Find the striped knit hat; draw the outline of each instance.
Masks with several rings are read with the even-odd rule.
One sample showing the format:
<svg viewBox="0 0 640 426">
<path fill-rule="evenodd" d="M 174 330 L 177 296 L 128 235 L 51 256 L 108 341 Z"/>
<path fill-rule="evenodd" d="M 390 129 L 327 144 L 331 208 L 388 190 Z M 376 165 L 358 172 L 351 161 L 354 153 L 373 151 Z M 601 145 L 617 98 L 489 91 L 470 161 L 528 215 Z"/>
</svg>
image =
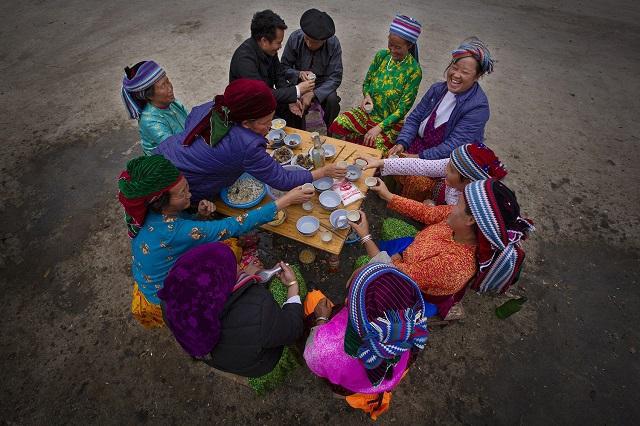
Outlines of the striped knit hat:
<svg viewBox="0 0 640 426">
<path fill-rule="evenodd" d="M 453 62 L 466 57 L 473 57 L 480 64 L 481 74 L 490 74 L 493 70 L 495 60 L 491 58 L 490 51 L 484 43 L 476 37 L 470 37 L 462 42 L 462 44 L 456 49 L 452 51 Z"/>
<path fill-rule="evenodd" d="M 464 177 L 473 181 L 494 178 L 500 180 L 508 173 L 506 169 L 496 156 L 493 151 L 481 143 L 476 142 L 472 144 L 466 144 L 459 147 L 452 151 L 450 155 L 450 160 L 458 172 Z"/>
<path fill-rule="evenodd" d="M 136 95 L 152 86 L 166 74 L 164 69 L 159 66 L 155 61 L 142 61 L 130 68 L 126 67 L 122 83 L 121 96 L 128 113 L 132 119 L 139 119 L 142 110 L 146 104 L 146 101 L 136 98 Z"/>
<path fill-rule="evenodd" d="M 418 285 L 407 275 L 392 266 L 381 263 L 370 263 L 355 273 L 350 285 L 348 301 L 349 317 L 344 343 L 345 352 L 355 358 L 359 359 L 367 371 L 368 377 L 374 387 L 381 383 L 386 375 L 388 369 L 397 363 L 403 353 L 413 348 L 424 349 L 428 336 L 426 306 Z"/>
<path fill-rule="evenodd" d="M 529 233 L 535 230 L 533 224 L 530 220 L 520 217 L 520 211 L 515 194 L 501 182 L 494 179 L 474 181 L 467 185 L 464 190 L 465 198 L 478 227 L 477 237 L 478 241 L 477 259 L 479 263 L 479 270 L 471 287 L 482 293 L 489 292 L 504 292 L 509 286 L 517 281 L 525 254 L 519 242 L 526 239 Z"/>
<path fill-rule="evenodd" d="M 126 169 L 120 174 L 118 183 L 119 189 L 118 199 L 125 209 L 125 220 L 130 238 L 135 238 L 144 223 L 149 205 L 176 185 L 182 177 L 177 168 L 168 160 L 159 155 L 137 157 L 129 161 Z"/>
<path fill-rule="evenodd" d="M 416 61 L 419 61 L 417 41 L 421 32 L 421 23 L 410 17 L 403 15 L 396 15 L 391 24 L 390 29 L 390 33 L 397 35 L 405 40 L 409 41 L 413 45 L 410 51 Z"/>
</svg>

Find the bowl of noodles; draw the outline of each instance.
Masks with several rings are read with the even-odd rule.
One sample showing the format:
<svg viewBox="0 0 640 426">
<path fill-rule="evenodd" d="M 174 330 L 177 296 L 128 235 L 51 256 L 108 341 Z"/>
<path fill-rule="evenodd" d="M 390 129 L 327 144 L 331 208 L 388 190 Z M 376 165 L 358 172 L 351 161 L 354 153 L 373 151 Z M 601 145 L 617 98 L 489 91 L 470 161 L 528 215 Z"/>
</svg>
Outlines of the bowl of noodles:
<svg viewBox="0 0 640 426">
<path fill-rule="evenodd" d="M 234 183 L 234 184 L 222 190 L 220 196 L 223 202 L 230 207 L 235 208 L 248 208 L 253 207 L 260 203 L 266 194 L 267 193 L 267 189 L 266 185 L 247 173 L 243 173 Z"/>
</svg>

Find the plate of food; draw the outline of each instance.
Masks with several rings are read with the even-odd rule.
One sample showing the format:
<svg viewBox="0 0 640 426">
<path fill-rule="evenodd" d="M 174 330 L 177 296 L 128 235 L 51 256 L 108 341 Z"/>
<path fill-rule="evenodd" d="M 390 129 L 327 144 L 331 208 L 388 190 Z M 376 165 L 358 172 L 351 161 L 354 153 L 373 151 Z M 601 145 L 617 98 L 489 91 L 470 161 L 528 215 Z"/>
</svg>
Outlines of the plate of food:
<svg viewBox="0 0 640 426">
<path fill-rule="evenodd" d="M 307 170 L 311 170 L 314 168 L 314 164 L 312 159 L 310 155 L 308 154 L 297 154 L 299 155 L 293 157 L 291 164 L 300 166 Z"/>
<path fill-rule="evenodd" d="M 223 189 L 220 194 L 221 198 L 224 203 L 233 208 L 249 208 L 254 206 L 261 202 L 267 192 L 266 185 L 247 173 L 243 173 L 236 181 L 233 185 Z"/>
<path fill-rule="evenodd" d="M 276 161 L 282 165 L 289 164 L 294 156 L 292 150 L 286 147 L 281 147 L 276 149 L 272 152 L 272 156 Z"/>
<path fill-rule="evenodd" d="M 278 190 L 267 185 L 266 186 L 266 193 L 274 200 L 276 200 L 289 191 L 284 191 Z M 284 165 L 283 168 L 288 171 L 291 170 L 306 170 L 302 167 L 297 165 Z"/>
</svg>

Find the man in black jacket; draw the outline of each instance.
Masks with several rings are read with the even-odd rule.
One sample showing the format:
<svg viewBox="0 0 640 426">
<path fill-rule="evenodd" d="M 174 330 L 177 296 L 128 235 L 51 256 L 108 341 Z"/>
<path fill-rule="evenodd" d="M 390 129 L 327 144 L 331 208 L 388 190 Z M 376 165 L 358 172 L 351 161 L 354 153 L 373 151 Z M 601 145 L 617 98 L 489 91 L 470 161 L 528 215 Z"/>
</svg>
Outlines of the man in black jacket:
<svg viewBox="0 0 640 426">
<path fill-rule="evenodd" d="M 342 81 L 343 71 L 341 45 L 335 33 L 335 24 L 331 17 L 325 12 L 314 9 L 310 9 L 304 12 L 300 20 L 300 30 L 296 30 L 290 35 L 283 52 L 281 61 L 286 69 L 286 77 L 288 81 L 295 82 L 309 80 L 310 78 L 315 80 L 315 87 L 313 91 L 303 95 L 301 101 L 305 110 L 315 101 L 319 102 L 324 112 L 324 120 L 328 128 L 340 112 L 340 99 L 336 92 Z"/>
<path fill-rule="evenodd" d="M 262 80 L 272 89 L 278 105 L 276 115 L 285 118 L 289 124 L 295 127 L 301 127 L 302 122 L 301 118 L 303 108 L 301 98 L 307 93 L 312 92 L 315 86 L 314 81 L 303 81 L 297 84 L 291 84 L 286 80 L 285 69 L 278 58 L 277 53 L 281 47 L 287 27 L 282 18 L 269 9 L 254 14 L 251 24 L 251 37 L 243 42 L 234 52 L 230 65 L 229 78 L 230 82 L 240 78 L 246 78 Z"/>
</svg>

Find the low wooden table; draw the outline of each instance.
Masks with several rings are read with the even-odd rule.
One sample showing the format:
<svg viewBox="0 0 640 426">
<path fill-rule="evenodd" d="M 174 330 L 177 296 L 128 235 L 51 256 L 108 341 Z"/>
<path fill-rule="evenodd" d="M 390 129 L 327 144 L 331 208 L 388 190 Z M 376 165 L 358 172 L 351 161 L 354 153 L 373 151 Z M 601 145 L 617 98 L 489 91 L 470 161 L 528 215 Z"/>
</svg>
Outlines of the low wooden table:
<svg viewBox="0 0 640 426">
<path fill-rule="evenodd" d="M 319 194 L 316 192 L 312 198 L 313 208 L 311 212 L 304 211 L 300 205 L 293 205 L 285 209 L 287 216 L 285 222 L 279 226 L 261 225 L 263 229 L 292 239 L 315 248 L 337 255 L 341 252 L 345 239 L 349 233 L 349 229 L 335 231 L 332 240 L 327 243 L 322 241 L 320 237 L 324 229 L 333 229 L 329 221 L 329 216 L 331 212 L 322 208 L 318 199 Z M 375 149 L 332 138 L 327 137 L 326 142 L 335 146 L 338 155 L 326 161 L 330 163 L 345 160 L 352 164 L 359 155 L 367 155 L 377 158 L 381 158 L 381 153 Z M 306 215 L 316 216 L 320 220 L 321 226 L 319 232 L 312 236 L 305 236 L 299 233 L 296 227 L 296 223 L 299 218 Z M 294 155 L 307 152 L 313 146 L 309 132 L 291 128 L 284 128 L 287 134 L 296 133 L 301 135 L 302 143 L 297 147 L 293 149 Z M 216 199 L 215 203 L 218 212 L 228 216 L 234 216 L 242 214 L 246 209 L 237 209 L 229 207 L 222 200 Z M 364 170 L 359 180 L 354 183 L 366 197 L 368 189 L 363 181 L 368 177 L 373 176 L 374 169 Z M 365 198 L 363 198 L 346 206 L 339 206 L 348 210 L 358 210 Z M 273 200 L 267 195 L 259 205 L 267 204 Z"/>
</svg>

